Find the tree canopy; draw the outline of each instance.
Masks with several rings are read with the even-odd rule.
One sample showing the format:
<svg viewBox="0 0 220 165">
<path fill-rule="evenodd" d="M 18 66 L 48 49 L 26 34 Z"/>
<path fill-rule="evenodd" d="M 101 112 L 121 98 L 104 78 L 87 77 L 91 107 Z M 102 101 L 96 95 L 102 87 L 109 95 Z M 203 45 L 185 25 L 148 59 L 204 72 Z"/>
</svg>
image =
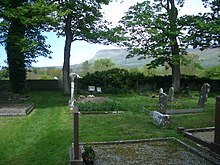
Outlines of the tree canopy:
<svg viewBox="0 0 220 165">
<path fill-rule="evenodd" d="M 55 1 L 58 3 L 58 7 L 59 11 L 57 15 L 59 25 L 55 27 L 55 31 L 57 32 L 58 36 L 65 36 L 64 58 L 63 71 L 63 82 L 64 94 L 70 94 L 70 85 L 69 78 L 70 66 L 71 46 L 72 42 L 81 40 L 86 41 L 92 43 L 103 43 L 106 41 L 104 36 L 106 32 L 107 28 L 106 24 L 107 22 L 101 19 L 103 16 L 101 10 L 101 4 L 108 4 L 110 0 L 87 0 L 83 1 L 79 0 L 71 1 L 63 0 L 65 1 Z"/>
<path fill-rule="evenodd" d="M 168 66 L 172 68 L 172 84 L 177 92 L 180 86 L 180 63 L 185 60 L 186 50 L 189 46 L 198 47 L 204 49 L 211 46 L 214 47 L 219 46 L 219 23 L 219 15 L 217 11 L 219 4 L 217 1 L 208 1 L 205 3 L 213 6 L 213 12 L 202 15 L 194 15 L 179 17 L 178 15 L 177 4 L 181 7 L 184 5 L 184 0 L 154 0 L 154 2 L 148 1 L 142 2 L 130 7 L 128 11 L 120 22 L 122 24 L 116 28 L 115 33 L 119 39 L 119 45 L 123 46 L 128 49 L 129 53 L 128 58 L 131 57 L 137 56 L 141 59 L 151 57 L 155 59 L 150 63 L 149 67 L 154 68 L 161 65 L 166 67 Z"/>
<path fill-rule="evenodd" d="M 50 47 L 45 42 L 46 37 L 41 34 L 42 31 L 46 31 L 49 27 L 49 21 L 51 24 L 52 20 L 51 14 L 54 10 L 56 5 L 48 5 L 45 1 L 41 0 L 32 1 L 24 0 L 13 1 L 9 0 L 2 0 L 0 3 L 0 43 L 5 46 L 7 54 L 7 61 L 9 69 L 9 76 L 11 87 L 13 92 L 17 93 L 21 93 L 25 90 L 26 68 L 28 66 L 33 62 L 34 62 L 36 57 L 41 56 L 47 56 L 51 53 L 48 48 Z"/>
</svg>

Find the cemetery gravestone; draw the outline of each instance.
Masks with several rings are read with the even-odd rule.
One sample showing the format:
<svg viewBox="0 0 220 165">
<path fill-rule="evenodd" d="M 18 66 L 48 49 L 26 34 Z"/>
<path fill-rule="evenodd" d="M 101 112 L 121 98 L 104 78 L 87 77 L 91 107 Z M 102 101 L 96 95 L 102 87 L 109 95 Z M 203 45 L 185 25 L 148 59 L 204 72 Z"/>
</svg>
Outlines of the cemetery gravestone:
<svg viewBox="0 0 220 165">
<path fill-rule="evenodd" d="M 204 107 L 208 97 L 208 93 L 210 92 L 210 85 L 208 83 L 204 83 L 201 88 L 201 93 L 199 98 L 198 105 L 199 108 L 203 108 Z"/>
<path fill-rule="evenodd" d="M 170 122 L 169 121 L 169 115 L 165 114 L 161 114 L 160 112 L 154 111 L 152 113 L 153 120 L 154 118 L 154 123 L 160 126 L 168 126 Z"/>
<path fill-rule="evenodd" d="M 166 114 L 166 110 L 167 100 L 167 95 L 164 93 L 159 93 L 159 100 L 158 107 L 158 111 L 163 114 Z"/>
<path fill-rule="evenodd" d="M 75 98 L 75 79 L 81 78 L 78 74 L 74 73 L 72 73 L 70 74 L 71 82 L 71 98 L 69 102 L 69 106 L 71 110 L 73 110 L 75 101 L 76 101 Z"/>
<path fill-rule="evenodd" d="M 96 87 L 97 94 L 98 93 L 102 93 L 101 87 Z"/>
<path fill-rule="evenodd" d="M 95 86 L 88 86 L 88 90 L 90 93 L 95 92 Z"/>
<path fill-rule="evenodd" d="M 174 87 L 170 87 L 168 95 L 168 101 L 173 101 L 174 99 Z"/>
</svg>

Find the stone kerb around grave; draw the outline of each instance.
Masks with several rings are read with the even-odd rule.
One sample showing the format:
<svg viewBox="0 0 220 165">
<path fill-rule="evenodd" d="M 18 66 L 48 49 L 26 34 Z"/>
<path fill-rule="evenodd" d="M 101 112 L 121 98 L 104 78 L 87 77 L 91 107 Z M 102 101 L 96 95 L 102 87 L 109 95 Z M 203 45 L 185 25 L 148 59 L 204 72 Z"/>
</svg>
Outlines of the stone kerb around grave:
<svg viewBox="0 0 220 165">
<path fill-rule="evenodd" d="M 164 89 L 160 88 L 159 93 L 158 109 L 158 111 L 154 111 L 150 112 L 150 114 L 153 118 L 153 120 L 156 125 L 163 126 L 168 126 L 170 122 L 169 117 L 170 116 L 166 114 L 167 98 L 167 96 L 164 92 L 163 94 L 163 90 Z"/>
</svg>

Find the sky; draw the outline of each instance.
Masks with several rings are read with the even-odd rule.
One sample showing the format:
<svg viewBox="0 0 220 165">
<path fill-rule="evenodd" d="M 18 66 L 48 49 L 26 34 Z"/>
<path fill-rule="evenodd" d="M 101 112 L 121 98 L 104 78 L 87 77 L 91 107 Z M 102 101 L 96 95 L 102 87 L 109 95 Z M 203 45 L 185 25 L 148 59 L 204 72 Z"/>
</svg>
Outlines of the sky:
<svg viewBox="0 0 220 165">
<path fill-rule="evenodd" d="M 56 34 L 52 32 L 50 33 L 44 33 L 47 37 L 47 44 L 50 44 L 51 46 L 50 50 L 54 53 L 51 54 L 52 58 L 53 59 L 43 58 L 45 57 L 40 57 L 36 59 L 39 62 L 31 64 L 34 67 L 57 66 L 62 66 L 63 64 L 64 49 L 65 39 L 64 37 L 57 38 Z M 75 64 L 79 64 L 83 62 L 92 58 L 99 50 L 106 49 L 119 49 L 118 47 L 111 45 L 90 44 L 83 41 L 77 41 L 72 43 L 71 50 L 70 64 L 72 65 Z M 115 25 L 117 24 L 117 23 L 128 9 L 131 6 L 137 3 L 138 2 L 142 2 L 145 0 L 125 0 L 121 3 L 120 4 L 121 0 L 113 0 L 113 2 L 112 2 L 108 5 L 103 6 L 104 18 L 110 21 Z M 197 14 L 200 12 L 202 13 L 208 10 L 203 7 L 201 0 L 185 0 L 185 3 L 183 7 L 179 10 L 179 14 L 180 16 L 186 14 Z M 5 61 L 7 57 L 3 46 L 0 45 L 0 66 L 4 66 L 6 65 L 4 61 Z"/>
</svg>

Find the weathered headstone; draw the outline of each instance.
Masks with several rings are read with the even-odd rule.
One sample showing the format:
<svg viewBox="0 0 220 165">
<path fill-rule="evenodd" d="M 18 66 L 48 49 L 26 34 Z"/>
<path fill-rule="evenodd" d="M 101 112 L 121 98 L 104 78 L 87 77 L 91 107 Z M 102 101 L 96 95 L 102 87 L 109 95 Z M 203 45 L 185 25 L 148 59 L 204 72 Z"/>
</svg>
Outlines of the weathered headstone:
<svg viewBox="0 0 220 165">
<path fill-rule="evenodd" d="M 201 93 L 199 98 L 198 105 L 199 108 L 203 108 L 204 107 L 208 97 L 208 93 L 210 92 L 210 85 L 208 83 L 204 83 L 201 88 Z"/>
<path fill-rule="evenodd" d="M 166 110 L 167 100 L 167 95 L 164 93 L 159 93 L 159 98 L 158 107 L 158 111 L 163 114 L 166 114 Z"/>
<path fill-rule="evenodd" d="M 101 87 L 96 87 L 97 94 L 98 93 L 102 93 Z"/>
<path fill-rule="evenodd" d="M 157 125 L 161 126 L 165 126 L 169 125 L 170 121 L 169 123 L 169 115 L 160 113 L 161 112 L 153 111 L 152 114 L 153 120 L 154 118 L 154 123 Z"/>
<path fill-rule="evenodd" d="M 173 101 L 174 99 L 174 87 L 170 87 L 168 95 L 168 101 Z"/>
<path fill-rule="evenodd" d="M 189 92 L 189 85 L 186 83 L 185 82 L 184 89 L 184 94 L 187 94 L 188 96 Z"/>
<path fill-rule="evenodd" d="M 95 86 L 88 86 L 88 91 L 91 93 L 95 92 Z"/>
</svg>

